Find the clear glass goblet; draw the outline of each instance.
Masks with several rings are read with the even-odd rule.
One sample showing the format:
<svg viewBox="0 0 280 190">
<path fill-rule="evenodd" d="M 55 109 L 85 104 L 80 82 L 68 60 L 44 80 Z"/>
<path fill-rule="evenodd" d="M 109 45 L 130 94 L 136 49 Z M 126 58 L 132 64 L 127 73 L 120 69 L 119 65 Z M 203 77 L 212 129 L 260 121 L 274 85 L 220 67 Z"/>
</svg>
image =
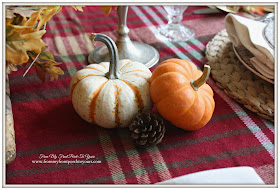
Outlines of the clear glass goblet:
<svg viewBox="0 0 280 190">
<path fill-rule="evenodd" d="M 155 35 L 158 38 L 162 40 L 167 40 L 173 42 L 183 41 L 187 41 L 193 37 L 194 37 L 195 33 L 191 28 L 186 27 L 181 24 L 181 19 L 182 21 L 184 11 L 186 10 L 188 6 L 174 5 L 172 6 L 163 6 L 166 11 L 168 14 L 168 20 L 169 20 L 167 25 L 164 25 L 158 28 Z"/>
</svg>

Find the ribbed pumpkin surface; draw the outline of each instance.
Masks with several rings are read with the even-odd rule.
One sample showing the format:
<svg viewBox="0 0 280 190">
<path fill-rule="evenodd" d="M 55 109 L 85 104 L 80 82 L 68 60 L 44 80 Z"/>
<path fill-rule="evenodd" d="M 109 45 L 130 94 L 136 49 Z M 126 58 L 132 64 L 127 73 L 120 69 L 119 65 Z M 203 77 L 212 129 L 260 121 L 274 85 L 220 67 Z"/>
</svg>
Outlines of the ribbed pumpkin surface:
<svg viewBox="0 0 280 190">
<path fill-rule="evenodd" d="M 211 119 L 215 105 L 213 97 L 213 92 L 210 86 L 205 83 L 198 90 L 194 90 L 190 83 L 191 80 L 195 80 L 199 78 L 202 74 L 202 72 L 196 68 L 196 66 L 191 62 L 185 60 L 177 59 L 170 59 L 163 62 L 155 69 L 151 78 L 151 96 L 153 101 L 157 106 L 158 111 L 165 119 L 169 121 L 176 126 L 183 129 L 188 130 L 196 130 L 204 126 Z"/>
<path fill-rule="evenodd" d="M 121 74 L 119 79 L 108 80 L 105 75 L 109 70 L 109 62 L 105 62 L 97 64 L 92 64 L 77 72 L 73 77 L 70 86 L 70 93 L 72 100 L 73 106 L 77 113 L 85 120 L 106 128 L 122 127 L 126 127 L 139 111 L 146 110 L 150 110 L 152 106 L 152 102 L 150 96 L 150 85 L 149 81 L 151 76 L 149 69 L 142 64 L 128 60 L 119 61 Z"/>
</svg>

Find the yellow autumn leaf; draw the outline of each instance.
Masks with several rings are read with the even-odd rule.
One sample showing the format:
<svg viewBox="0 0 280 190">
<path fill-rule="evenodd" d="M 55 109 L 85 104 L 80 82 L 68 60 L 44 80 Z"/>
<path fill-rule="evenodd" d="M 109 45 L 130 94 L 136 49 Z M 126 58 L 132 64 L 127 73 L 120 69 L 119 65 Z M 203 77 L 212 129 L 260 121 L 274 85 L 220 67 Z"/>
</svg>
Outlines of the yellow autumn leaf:
<svg viewBox="0 0 280 190">
<path fill-rule="evenodd" d="M 21 21 L 22 25 L 25 25 L 28 20 L 28 18 L 27 17 L 23 17 L 22 19 L 22 23 Z"/>
<path fill-rule="evenodd" d="M 64 73 L 62 69 L 58 67 L 52 66 L 48 67 L 50 68 L 46 68 L 46 70 L 49 74 L 49 77 L 52 82 L 52 80 L 56 80 L 58 79 L 58 75 L 63 75 Z"/>
<path fill-rule="evenodd" d="M 17 15 L 13 20 L 9 19 L 5 19 L 10 22 L 6 22 L 6 35 L 8 38 L 11 34 L 11 32 L 16 33 L 25 34 L 23 33 L 28 33 L 33 31 L 38 19 L 39 19 L 40 11 L 38 11 L 31 14 L 30 18 L 26 19 L 28 18 Z M 21 21 L 20 25 L 17 24 L 16 19 Z"/>
<path fill-rule="evenodd" d="M 24 35 L 24 33 L 28 33 L 34 30 L 34 26 L 35 26 L 40 16 L 40 11 L 38 12 L 36 12 L 31 15 L 30 18 L 26 19 L 26 17 L 23 18 L 23 22 L 22 22 L 21 26 L 29 27 L 31 27 L 27 29 L 22 32 Z"/>
<path fill-rule="evenodd" d="M 77 10 L 83 12 L 83 7 L 85 6 L 72 6 L 77 12 Z"/>
<path fill-rule="evenodd" d="M 25 30 L 29 28 L 31 28 L 33 27 L 21 26 L 9 24 L 6 24 L 6 38 L 7 38 L 12 35 L 16 33 L 21 33 Z"/>
<path fill-rule="evenodd" d="M 49 73 L 53 73 L 59 75 L 63 75 L 64 73 L 62 69 L 58 67 L 52 66 L 48 69 L 47 68 L 47 72 L 49 69 Z"/>
<path fill-rule="evenodd" d="M 48 8 L 42 10 L 39 18 L 40 20 L 36 28 L 38 30 L 40 30 L 43 25 L 49 21 L 52 17 L 53 16 L 62 10 L 62 7 L 60 6 L 50 6 L 52 7 Z"/>
<path fill-rule="evenodd" d="M 26 34 L 22 34 L 18 32 L 13 32 L 13 28 L 12 31 L 9 33 L 10 35 L 6 37 L 6 60 L 18 65 L 22 64 L 28 61 L 29 59 L 29 55 L 28 57 L 27 51 L 33 51 L 37 54 L 41 52 L 41 48 L 45 46 L 45 43 L 41 39 L 43 35 L 44 35 L 46 31 L 44 30 L 31 32 Z"/>
</svg>

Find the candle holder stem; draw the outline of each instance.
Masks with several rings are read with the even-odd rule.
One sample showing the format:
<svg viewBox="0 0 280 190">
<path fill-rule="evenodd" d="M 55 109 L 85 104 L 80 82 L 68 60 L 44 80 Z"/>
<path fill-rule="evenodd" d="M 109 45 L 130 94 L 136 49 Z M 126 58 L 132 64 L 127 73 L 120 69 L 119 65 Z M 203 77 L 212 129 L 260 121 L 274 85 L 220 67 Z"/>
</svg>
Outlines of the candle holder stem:
<svg viewBox="0 0 280 190">
<path fill-rule="evenodd" d="M 116 31 L 118 35 L 115 43 L 118 49 L 119 57 L 119 59 L 129 59 L 129 60 L 138 62 L 142 63 L 148 67 L 149 68 L 158 63 L 159 59 L 159 54 L 157 50 L 151 46 L 147 44 L 136 42 L 131 41 L 128 35 L 129 31 L 129 29 L 127 26 L 126 22 L 127 18 L 128 6 L 118 6 L 117 12 L 118 16 L 118 27 Z M 94 63 L 98 63 L 108 61 L 110 60 L 110 58 L 108 50 L 106 46 L 100 46 L 90 53 L 88 60 L 90 64 Z"/>
</svg>

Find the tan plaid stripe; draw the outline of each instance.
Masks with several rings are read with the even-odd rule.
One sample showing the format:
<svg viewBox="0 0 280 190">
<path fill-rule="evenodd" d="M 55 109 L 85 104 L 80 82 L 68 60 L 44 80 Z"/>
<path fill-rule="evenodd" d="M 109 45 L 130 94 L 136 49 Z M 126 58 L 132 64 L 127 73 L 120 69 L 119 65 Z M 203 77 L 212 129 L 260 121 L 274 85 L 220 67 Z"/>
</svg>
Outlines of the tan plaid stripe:
<svg viewBox="0 0 280 190">
<path fill-rule="evenodd" d="M 139 184 L 150 184 L 151 182 L 149 178 L 148 174 L 143 163 L 135 146 L 134 143 L 129 135 L 127 131 L 119 130 L 119 134 L 121 138 L 122 144 L 124 145 L 126 154 L 127 154 L 130 164 L 136 177 Z"/>
<path fill-rule="evenodd" d="M 103 149 L 106 160 L 108 164 L 109 170 L 110 170 L 113 181 L 116 184 L 126 184 L 127 182 L 123 173 L 122 168 L 118 159 L 116 152 L 114 148 L 111 140 L 110 137 L 106 131 L 106 130 L 98 128 L 97 130 L 99 135 L 100 143 Z"/>
</svg>

